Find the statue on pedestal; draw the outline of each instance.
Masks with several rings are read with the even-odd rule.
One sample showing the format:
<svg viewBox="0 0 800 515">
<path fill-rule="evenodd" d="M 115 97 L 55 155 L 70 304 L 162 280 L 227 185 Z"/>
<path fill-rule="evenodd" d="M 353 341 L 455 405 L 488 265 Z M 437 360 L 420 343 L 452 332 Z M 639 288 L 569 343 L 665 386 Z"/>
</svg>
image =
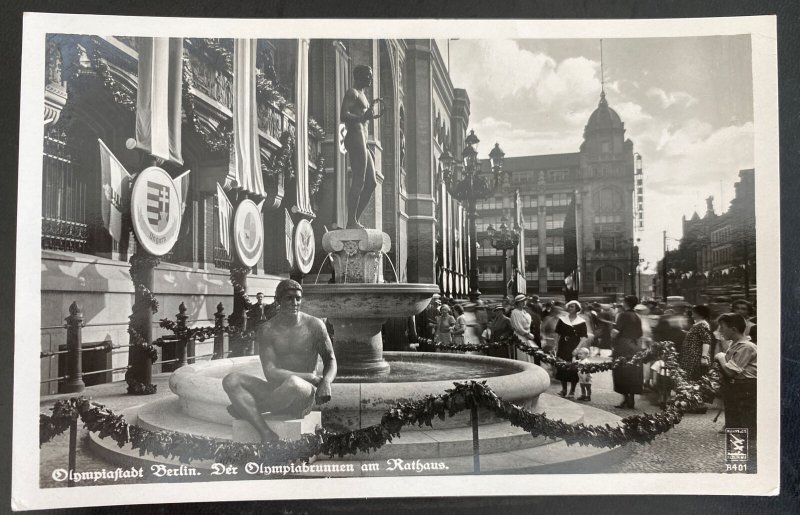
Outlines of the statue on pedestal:
<svg viewBox="0 0 800 515">
<path fill-rule="evenodd" d="M 367 127 L 367 121 L 380 117 L 382 113 L 375 113 L 374 108 L 376 104 L 381 104 L 382 99 L 378 98 L 369 103 L 365 91 L 372 86 L 373 76 L 372 70 L 369 66 L 359 65 L 353 70 L 354 80 L 353 87 L 347 90 L 344 96 L 341 107 L 341 121 L 346 127 L 346 134 L 344 140 L 344 145 L 349 157 L 352 174 L 352 180 L 347 195 L 348 218 L 346 228 L 350 229 L 363 228 L 359 221 L 360 217 L 370 200 L 376 187 L 376 173 L 373 154 L 367 145 L 368 132 Z"/>
<path fill-rule="evenodd" d="M 331 400 L 331 384 L 337 375 L 337 367 L 332 344 L 325 325 L 320 319 L 301 312 L 302 285 L 288 278 L 278 284 L 275 295 L 279 306 L 278 314 L 259 326 L 256 337 L 265 380 L 245 373 L 233 372 L 223 378 L 222 385 L 232 404 L 227 408 L 232 417 L 247 420 L 259 433 L 262 443 L 275 439 L 276 435 L 267 425 L 262 414 L 268 412 L 273 415 L 289 415 L 296 418 L 304 418 L 315 404 L 323 404 Z M 321 376 L 316 373 L 317 356 L 322 357 L 323 369 Z"/>
</svg>

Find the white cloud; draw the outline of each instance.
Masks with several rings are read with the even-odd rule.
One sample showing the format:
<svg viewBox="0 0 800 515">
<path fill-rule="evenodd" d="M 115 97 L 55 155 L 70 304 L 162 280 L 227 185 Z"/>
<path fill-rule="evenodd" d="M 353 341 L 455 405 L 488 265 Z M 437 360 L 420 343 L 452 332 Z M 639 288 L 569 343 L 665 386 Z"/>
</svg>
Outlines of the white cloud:
<svg viewBox="0 0 800 515">
<path fill-rule="evenodd" d="M 451 76 L 455 85 L 467 89 L 472 99 L 476 100 L 507 101 L 536 99 L 535 109 L 541 109 L 584 104 L 595 101 L 600 90 L 600 82 L 598 76 L 599 64 L 584 57 L 571 57 L 558 62 L 548 55 L 523 49 L 513 40 L 462 40 L 451 46 Z"/>
<path fill-rule="evenodd" d="M 668 236 L 679 239 L 682 235 L 681 219 L 683 215 L 690 217 L 695 207 L 701 216 L 705 211 L 704 199 L 711 194 L 715 197 L 715 209 L 718 214 L 727 210 L 734 191 L 733 185 L 738 179 L 739 170 L 753 167 L 754 157 L 754 135 L 752 122 L 724 127 L 714 130 L 709 124 L 693 119 L 680 126 L 663 128 L 660 146 L 650 154 L 643 151 L 645 183 L 645 197 L 644 201 L 646 233 L 643 239 L 643 254 L 651 260 L 660 258 L 662 243 L 660 237 L 661 231 L 667 230 Z"/>
<path fill-rule="evenodd" d="M 689 107 L 697 103 L 699 100 L 688 93 L 681 91 L 667 92 L 660 88 L 652 87 L 646 93 L 648 97 L 656 98 L 660 103 L 661 107 L 665 109 L 675 105 L 681 105 L 684 107 Z"/>
<path fill-rule="evenodd" d="M 626 127 L 635 126 L 652 119 L 651 115 L 644 111 L 643 107 L 636 103 L 628 101 L 617 103 L 611 106 L 619 115 Z"/>
<path fill-rule="evenodd" d="M 451 74 L 454 84 L 467 89 L 472 97 L 475 94 L 497 98 L 512 96 L 531 89 L 541 76 L 544 70 L 554 68 L 556 64 L 552 58 L 540 53 L 534 53 L 520 48 L 515 40 L 461 40 L 451 46 L 451 58 L 455 64 L 451 69 Z"/>
<path fill-rule="evenodd" d="M 508 157 L 573 152 L 577 152 L 581 141 L 581 133 L 577 132 L 565 139 L 563 131 L 532 130 L 521 128 L 516 128 L 510 123 L 490 117 L 487 117 L 473 123 L 473 128 L 482 140 L 479 149 L 480 154 L 485 154 L 494 146 L 495 142 L 499 143 Z"/>
</svg>

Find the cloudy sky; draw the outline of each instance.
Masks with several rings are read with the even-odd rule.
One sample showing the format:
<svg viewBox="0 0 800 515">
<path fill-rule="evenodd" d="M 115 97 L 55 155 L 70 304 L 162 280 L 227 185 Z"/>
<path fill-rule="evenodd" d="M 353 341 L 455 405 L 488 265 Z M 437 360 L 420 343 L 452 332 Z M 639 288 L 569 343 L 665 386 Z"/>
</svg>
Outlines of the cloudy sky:
<svg viewBox="0 0 800 515">
<path fill-rule="evenodd" d="M 753 126 L 751 52 L 749 36 L 695 37 L 603 40 L 605 89 L 609 105 L 620 115 L 635 151 L 642 155 L 645 180 L 645 229 L 641 236 L 642 256 L 654 266 L 662 253 L 662 230 L 667 230 L 669 238 L 681 238 L 681 215 L 691 216 L 695 209 L 703 216 L 706 196 L 713 195 L 716 212 L 727 211 L 739 170 L 753 167 Z M 508 157 L 579 151 L 584 126 L 598 102 L 600 90 L 600 40 L 569 39 L 557 40 L 457 40 L 449 42 L 450 73 L 455 87 L 467 89 L 471 102 L 471 126 L 482 141 L 478 152 L 483 155 L 498 141 Z M 447 40 L 438 40 L 442 55 L 448 61 Z"/>
</svg>

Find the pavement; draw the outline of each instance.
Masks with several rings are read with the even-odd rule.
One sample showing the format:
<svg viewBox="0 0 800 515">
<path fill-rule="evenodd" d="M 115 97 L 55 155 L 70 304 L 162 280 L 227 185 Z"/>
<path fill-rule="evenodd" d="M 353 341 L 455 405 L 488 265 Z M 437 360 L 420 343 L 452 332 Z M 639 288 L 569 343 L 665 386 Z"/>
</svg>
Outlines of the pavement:
<svg viewBox="0 0 800 515">
<path fill-rule="evenodd" d="M 724 413 L 714 422 L 721 406 L 718 400 L 714 406 L 710 406 L 705 414 L 685 414 L 681 422 L 665 433 L 658 436 L 649 444 L 630 443 L 632 450 L 627 457 L 609 467 L 608 472 L 627 473 L 647 473 L 651 472 L 666 473 L 720 473 L 726 471 L 725 450 L 725 435 L 718 432 L 723 428 L 725 418 Z M 615 406 L 622 401 L 622 396 L 613 391 L 611 372 L 593 374 L 592 399 L 588 404 L 623 417 L 645 413 L 654 413 L 659 411 L 656 394 L 648 393 L 636 396 L 635 409 L 620 409 Z M 561 391 L 561 382 L 553 380 L 548 392 L 554 394 Z M 755 471 L 754 462 L 748 471 Z M 575 389 L 580 395 L 580 385 Z"/>
</svg>

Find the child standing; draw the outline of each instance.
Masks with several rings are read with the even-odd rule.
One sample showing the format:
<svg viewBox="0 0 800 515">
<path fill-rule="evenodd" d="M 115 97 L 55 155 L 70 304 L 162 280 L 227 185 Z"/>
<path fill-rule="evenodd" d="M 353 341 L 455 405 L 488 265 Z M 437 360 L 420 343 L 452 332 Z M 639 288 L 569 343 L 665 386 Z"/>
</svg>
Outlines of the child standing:
<svg viewBox="0 0 800 515">
<path fill-rule="evenodd" d="M 578 374 L 581 391 L 581 395 L 576 399 L 579 401 L 591 401 L 592 375 L 590 372 L 579 369 Z M 577 350 L 575 361 L 582 365 L 589 365 L 589 356 L 590 352 L 588 348 L 582 347 Z"/>
</svg>

